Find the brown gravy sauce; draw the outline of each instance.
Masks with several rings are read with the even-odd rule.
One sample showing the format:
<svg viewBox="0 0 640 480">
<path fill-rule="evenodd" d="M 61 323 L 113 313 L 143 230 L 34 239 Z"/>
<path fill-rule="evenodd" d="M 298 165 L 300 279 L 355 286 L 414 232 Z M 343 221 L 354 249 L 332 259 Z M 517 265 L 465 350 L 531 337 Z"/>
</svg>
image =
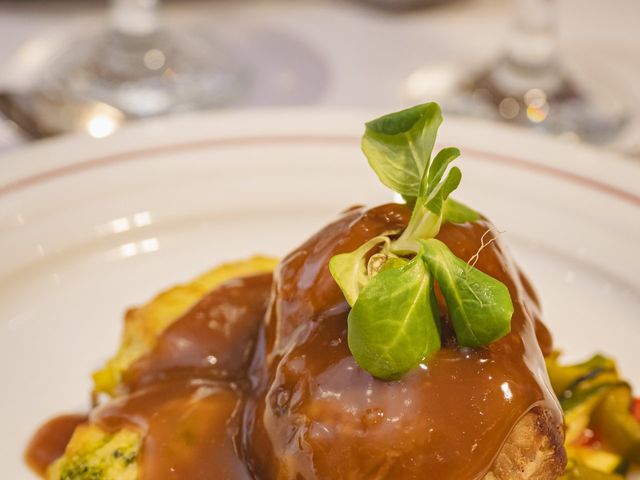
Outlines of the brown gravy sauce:
<svg viewBox="0 0 640 480">
<path fill-rule="evenodd" d="M 172 376 L 208 378 L 217 380 L 240 381 L 246 377 L 246 371 L 254 349 L 257 330 L 262 323 L 269 299 L 273 275 L 269 273 L 229 281 L 215 289 L 202 299 L 185 315 L 171 325 L 160 335 L 152 352 L 134 363 L 125 374 L 125 383 L 129 390 L 136 390 L 150 383 L 156 383 Z"/>
<path fill-rule="evenodd" d="M 61 415 L 50 420 L 40 427 L 33 436 L 26 449 L 25 458 L 26 463 L 39 475 L 44 476 L 47 468 L 51 463 L 64 454 L 65 448 L 71 437 L 76 427 L 86 422 L 89 418 L 85 415 L 70 414 L 72 415 Z"/>
<path fill-rule="evenodd" d="M 475 267 L 503 281 L 510 288 L 515 308 L 510 335 L 483 349 L 459 349 L 443 316 L 444 348 L 433 358 L 398 381 L 381 382 L 359 368 L 349 353 L 346 338 L 346 319 L 349 309 L 326 266 L 332 255 L 354 249 L 371 237 L 406 225 L 410 212 L 406 206 L 391 204 L 369 210 L 352 208 L 282 260 L 272 284 L 271 274 L 236 279 L 214 290 L 161 334 L 152 352 L 134 363 L 124 378 L 128 393 L 94 410 L 88 420 L 109 431 L 132 427 L 145 435 L 139 463 L 142 479 L 340 479 L 425 478 L 472 480 L 483 478 L 516 422 L 535 405 L 542 405 L 561 423 L 560 411 L 548 385 L 542 354 L 551 350 L 551 337 L 539 318 L 539 305 L 534 292 L 498 240 L 483 250 Z M 40 475 L 63 450 L 75 425 L 54 419 L 36 434 L 26 454 L 30 464 Z M 480 247 L 480 238 L 492 225 L 483 220 L 469 225 L 444 224 L 438 237 L 459 257 L 467 261 Z"/>
<path fill-rule="evenodd" d="M 235 454 L 234 439 L 238 432 L 239 424 L 238 416 L 243 400 L 243 392 L 234 384 L 195 378 L 172 378 L 149 386 L 113 401 L 93 412 L 89 419 L 105 430 L 112 431 L 133 427 L 145 434 L 139 464 L 140 478 L 144 480 L 186 479 L 203 480 L 212 478 L 212 472 L 216 472 L 217 478 L 247 480 L 251 478 L 245 463 Z"/>
<path fill-rule="evenodd" d="M 236 453 L 234 439 L 238 436 L 239 418 L 248 383 L 245 372 L 251 356 L 258 329 L 262 323 L 269 299 L 272 281 L 271 273 L 231 280 L 214 290 L 162 333 L 152 351 L 131 365 L 124 379 L 128 392 L 91 412 L 89 421 L 109 432 L 131 427 L 145 435 L 139 462 L 141 480 L 209 480 L 216 471 L 216 479 L 243 480 L 251 478 L 245 464 Z M 26 457 L 34 470 L 42 476 L 51 462 L 61 456 L 73 430 L 64 435 L 55 431 L 67 425 L 54 419 L 35 435 L 27 450 Z"/>
</svg>

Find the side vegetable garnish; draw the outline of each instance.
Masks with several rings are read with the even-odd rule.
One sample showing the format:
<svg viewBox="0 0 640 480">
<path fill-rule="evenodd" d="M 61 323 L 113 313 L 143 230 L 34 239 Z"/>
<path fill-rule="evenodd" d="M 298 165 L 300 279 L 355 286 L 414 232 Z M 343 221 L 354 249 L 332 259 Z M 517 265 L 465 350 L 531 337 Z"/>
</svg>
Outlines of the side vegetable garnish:
<svg viewBox="0 0 640 480">
<path fill-rule="evenodd" d="M 565 445 L 569 460 L 566 473 L 561 480 L 572 480 L 581 478 L 609 480 L 622 479 L 631 464 L 640 464 L 640 422 L 633 414 L 633 400 L 630 386 L 619 377 L 614 360 L 598 355 L 582 363 L 571 365 L 561 365 L 557 362 L 560 353 L 556 352 L 546 359 L 548 373 L 554 390 L 564 411 L 566 427 Z"/>
<path fill-rule="evenodd" d="M 362 142 L 363 152 L 382 183 L 402 195 L 414 210 L 405 231 L 389 232 L 370 240 L 352 252 L 334 256 L 329 263 L 330 271 L 352 308 L 348 318 L 348 341 L 351 352 L 360 366 L 376 377 L 387 380 L 396 379 L 439 350 L 441 345 L 438 307 L 435 298 L 434 280 L 442 291 L 459 345 L 473 347 L 488 345 L 509 333 L 513 308 L 508 289 L 503 283 L 483 273 L 457 257 L 441 242 L 435 239 L 443 222 L 463 223 L 480 219 L 478 212 L 448 197 L 458 187 L 462 176 L 460 169 L 449 164 L 461 154 L 457 148 L 445 148 L 431 159 L 437 131 L 442 121 L 439 105 L 429 103 L 378 118 L 368 123 Z"/>
</svg>

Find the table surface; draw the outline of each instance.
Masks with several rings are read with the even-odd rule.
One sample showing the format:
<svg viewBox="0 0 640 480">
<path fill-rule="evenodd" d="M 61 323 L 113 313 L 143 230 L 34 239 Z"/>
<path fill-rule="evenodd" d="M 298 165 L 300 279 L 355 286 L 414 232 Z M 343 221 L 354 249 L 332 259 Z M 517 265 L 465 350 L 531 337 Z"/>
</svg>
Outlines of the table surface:
<svg viewBox="0 0 640 480">
<path fill-rule="evenodd" d="M 405 88 L 407 78 L 419 68 L 446 64 L 479 65 L 498 56 L 512 16 L 514 2 L 505 0 L 458 0 L 407 12 L 390 12 L 355 1 L 268 0 L 175 2 L 164 5 L 163 22 L 175 28 L 194 28 L 214 32 L 231 45 L 251 73 L 252 85 L 239 107 L 314 105 L 324 107 L 387 107 L 391 109 L 407 104 Z M 606 2 L 585 2 L 581 0 L 561 0 L 556 3 L 559 43 L 564 65 L 570 70 L 601 76 L 628 100 L 629 109 L 640 115 L 640 30 L 636 27 L 640 12 L 640 2 L 633 0 L 610 0 Z M 7 67 L 25 42 L 95 29 L 106 22 L 106 2 L 82 1 L 18 1 L 0 2 L 0 68 Z M 26 139 L 8 122 L 0 120 L 0 155 L 26 143 Z M 640 147 L 640 128 L 634 126 L 631 144 Z M 0 77 L 0 91 L 11 85 L 10 74 Z"/>
</svg>

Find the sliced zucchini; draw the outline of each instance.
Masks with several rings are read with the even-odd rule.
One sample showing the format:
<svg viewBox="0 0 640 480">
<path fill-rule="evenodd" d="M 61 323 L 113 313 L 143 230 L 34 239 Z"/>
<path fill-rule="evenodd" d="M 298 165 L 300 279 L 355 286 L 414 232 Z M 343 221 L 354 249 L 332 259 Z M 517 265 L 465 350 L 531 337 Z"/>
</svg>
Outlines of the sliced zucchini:
<svg viewBox="0 0 640 480">
<path fill-rule="evenodd" d="M 597 355 L 582 363 L 571 365 L 561 365 L 557 362 L 561 352 L 556 351 L 546 358 L 546 364 L 551 383 L 555 393 L 558 397 L 562 397 L 565 392 L 584 380 L 588 379 L 603 373 L 614 373 L 617 379 L 616 365 L 614 361 L 601 355 Z"/>
<path fill-rule="evenodd" d="M 560 480 L 624 480 L 623 476 L 613 473 L 609 473 L 597 471 L 578 461 L 571 459 L 568 464 L 564 474 Z"/>
<path fill-rule="evenodd" d="M 565 443 L 570 461 L 563 479 L 570 480 L 581 478 L 591 480 L 622 478 L 618 474 L 625 474 L 630 462 L 640 464 L 640 423 L 635 419 L 630 410 L 632 399 L 629 385 L 620 379 L 614 361 L 599 354 L 580 364 L 563 366 L 558 363 L 559 352 L 555 352 L 546 359 L 549 376 L 554 390 L 565 413 L 566 434 Z M 594 431 L 602 446 L 591 448 L 577 446 L 576 442 L 587 428 Z"/>
<path fill-rule="evenodd" d="M 577 447 L 570 447 L 567 452 L 570 458 L 576 459 L 580 463 L 591 469 L 605 473 L 613 473 L 624 474 L 628 468 L 628 463 L 624 457 L 615 453 L 603 450 L 599 448 Z"/>
<path fill-rule="evenodd" d="M 567 391 L 565 397 L 560 400 L 561 405 L 565 413 L 565 422 L 566 426 L 565 441 L 569 445 L 575 442 L 586 428 L 590 425 L 592 419 L 592 415 L 597 406 L 603 399 L 607 393 L 623 384 L 610 378 L 602 379 L 602 383 L 595 382 L 593 378 L 587 383 L 580 383 L 572 390 Z"/>
<path fill-rule="evenodd" d="M 627 384 L 623 384 L 610 391 L 603 397 L 601 402 L 593 412 L 592 427 L 599 435 L 605 445 L 627 458 L 632 462 L 640 464 L 640 424 L 630 412 L 632 398 L 630 388 Z"/>
</svg>

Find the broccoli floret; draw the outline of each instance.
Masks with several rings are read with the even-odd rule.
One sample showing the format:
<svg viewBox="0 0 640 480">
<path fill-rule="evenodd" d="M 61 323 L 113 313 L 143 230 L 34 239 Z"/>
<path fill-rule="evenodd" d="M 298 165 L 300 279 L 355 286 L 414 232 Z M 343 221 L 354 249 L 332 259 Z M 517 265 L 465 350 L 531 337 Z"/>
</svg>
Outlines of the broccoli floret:
<svg viewBox="0 0 640 480">
<path fill-rule="evenodd" d="M 47 475 L 48 480 L 134 480 L 138 478 L 138 470 L 137 459 L 140 451 L 141 437 L 136 431 L 124 429 L 112 434 L 103 431 L 95 425 L 85 425 L 77 428 L 62 458 L 58 459 L 48 470 Z"/>
</svg>

